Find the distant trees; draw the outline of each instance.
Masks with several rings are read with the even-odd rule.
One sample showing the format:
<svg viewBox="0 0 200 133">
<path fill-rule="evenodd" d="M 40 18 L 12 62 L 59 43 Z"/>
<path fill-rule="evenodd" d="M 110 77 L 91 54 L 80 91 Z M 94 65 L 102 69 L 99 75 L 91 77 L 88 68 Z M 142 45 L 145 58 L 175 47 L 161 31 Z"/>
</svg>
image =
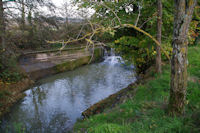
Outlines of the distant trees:
<svg viewBox="0 0 200 133">
<path fill-rule="evenodd" d="M 174 24 L 173 37 L 172 44 L 173 50 L 172 54 L 171 67 L 171 77 L 170 92 L 169 109 L 169 113 L 172 115 L 182 115 L 184 112 L 185 105 L 186 101 L 187 81 L 187 69 L 188 61 L 187 57 L 188 43 L 188 32 L 191 20 L 192 20 L 193 13 L 197 0 L 175 0 L 174 2 L 175 6 L 174 13 Z"/>
<path fill-rule="evenodd" d="M 50 45 L 46 42 L 49 40 L 57 40 L 61 41 L 69 39 L 76 38 L 78 34 L 79 37 L 88 32 L 90 28 L 83 20 L 75 22 L 68 18 L 72 21 L 67 25 L 66 24 L 65 18 L 59 16 L 53 11 L 59 9 L 49 0 L 0 0 L 0 80 L 5 81 L 12 79 L 21 75 L 17 66 L 17 56 L 23 52 L 27 50 L 32 50 L 39 49 L 41 50 L 49 48 L 59 48 L 63 46 L 59 42 L 54 45 Z M 67 12 L 72 13 L 69 9 Z M 80 34 L 80 29 L 83 31 Z M 82 24 L 85 25 L 83 28 Z M 45 10 L 42 9 L 45 7 Z"/>
<path fill-rule="evenodd" d="M 0 53 L 4 51 L 5 47 L 5 24 L 4 11 L 3 2 L 4 1 L 0 0 Z"/>
<path fill-rule="evenodd" d="M 20 26 L 22 31 L 24 32 L 26 20 L 25 19 L 25 0 L 19 0 L 19 2 L 21 6 L 21 17 Z"/>
<path fill-rule="evenodd" d="M 34 19 L 38 17 L 41 18 L 42 14 L 37 12 L 41 12 L 41 7 L 47 7 L 47 8 L 52 10 L 55 6 L 48 0 L 9 0 L 7 1 L 2 2 L 1 7 L 1 13 L 5 14 L 0 16 L 2 16 L 0 20 L 0 23 L 4 23 L 0 25 L 1 26 L 0 28 L 3 29 L 3 27 L 8 30 L 4 31 L 6 30 L 1 30 L 1 38 L 2 38 L 4 34 L 4 39 L 1 39 L 3 43 L 1 43 L 1 46 L 5 46 L 5 39 L 6 37 L 7 43 L 11 43 L 21 48 L 35 47 L 40 46 L 35 43 L 43 43 L 34 40 L 42 40 L 37 38 L 41 36 L 36 36 L 36 26 L 38 19 Z M 49 23 L 45 21 L 44 20 L 46 19 L 43 19 L 43 24 L 44 23 Z M 5 25 L 5 20 L 6 20 L 6 24 Z M 45 24 L 48 25 L 52 25 L 50 24 Z M 45 41 L 43 37 L 44 43 Z M 40 33 L 42 32 L 37 31 Z M 9 3 L 13 2 L 12 3 L 12 4 Z"/>
</svg>

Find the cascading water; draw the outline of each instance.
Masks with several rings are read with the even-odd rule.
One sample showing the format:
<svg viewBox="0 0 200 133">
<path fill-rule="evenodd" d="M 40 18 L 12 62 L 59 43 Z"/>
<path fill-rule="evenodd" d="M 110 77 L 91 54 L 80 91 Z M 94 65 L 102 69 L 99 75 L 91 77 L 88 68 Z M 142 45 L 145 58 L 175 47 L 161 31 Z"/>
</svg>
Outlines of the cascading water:
<svg viewBox="0 0 200 133">
<path fill-rule="evenodd" d="M 105 56 L 105 60 L 103 62 L 89 65 L 76 69 L 76 70 L 59 74 L 40 80 L 36 85 L 25 92 L 27 96 L 25 98 L 12 108 L 10 113 L 1 120 L 0 127 L 0 132 L 17 132 L 16 130 L 20 128 L 27 132 L 39 133 L 37 132 L 60 133 L 65 132 L 71 128 L 76 121 L 77 118 L 81 118 L 81 113 L 93 104 L 126 87 L 131 83 L 133 83 L 136 79 L 134 75 L 133 69 L 126 69 L 122 64 L 124 63 L 123 59 L 119 56 L 115 56 L 113 50 L 109 56 Z"/>
<path fill-rule="evenodd" d="M 121 58 L 123 57 L 117 56 L 109 56 L 105 58 L 104 63 L 109 63 L 110 65 L 114 65 L 124 63 L 123 59 Z"/>
<path fill-rule="evenodd" d="M 122 57 L 121 56 L 117 56 L 115 53 L 114 49 L 112 47 L 109 53 L 106 49 L 105 52 L 106 50 L 105 54 L 106 53 L 104 57 L 105 61 L 104 59 L 104 63 L 107 63 L 111 65 L 120 65 L 125 64 L 125 63 Z"/>
</svg>

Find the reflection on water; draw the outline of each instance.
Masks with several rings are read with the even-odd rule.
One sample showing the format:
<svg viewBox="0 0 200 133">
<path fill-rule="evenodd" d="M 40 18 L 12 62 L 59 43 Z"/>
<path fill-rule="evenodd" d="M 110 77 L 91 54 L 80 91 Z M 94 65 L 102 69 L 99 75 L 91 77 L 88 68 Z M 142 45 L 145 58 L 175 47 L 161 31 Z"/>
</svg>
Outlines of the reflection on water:
<svg viewBox="0 0 200 133">
<path fill-rule="evenodd" d="M 66 132 L 75 123 L 77 118 L 81 118 L 81 113 L 91 105 L 129 85 L 131 83 L 135 81 L 134 73 L 133 70 L 127 69 L 121 66 L 119 62 L 114 59 L 110 59 L 110 61 L 106 60 L 104 62 L 90 65 L 79 68 L 73 71 L 67 72 L 49 77 L 44 79 L 40 80 L 36 86 L 25 92 L 27 96 L 13 108 L 11 113 L 10 113 L 2 119 L 1 127 L 0 132 L 4 132 L 9 128 L 8 132 L 15 132 L 19 128 L 28 132 L 38 133 L 42 132 L 49 133 L 55 133 Z"/>
</svg>

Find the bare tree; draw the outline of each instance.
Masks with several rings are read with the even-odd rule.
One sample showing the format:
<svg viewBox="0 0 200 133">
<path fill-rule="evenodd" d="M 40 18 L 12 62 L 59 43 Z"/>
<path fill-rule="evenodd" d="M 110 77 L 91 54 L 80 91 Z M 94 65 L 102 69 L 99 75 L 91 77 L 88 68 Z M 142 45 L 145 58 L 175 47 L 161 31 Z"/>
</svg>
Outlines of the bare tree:
<svg viewBox="0 0 200 133">
<path fill-rule="evenodd" d="M 21 30 L 24 31 L 25 27 L 25 1 L 24 0 L 20 0 L 21 8 L 21 20 L 20 27 L 21 25 Z"/>
<path fill-rule="evenodd" d="M 188 62 L 187 57 L 188 41 L 187 36 L 188 38 L 188 32 L 189 26 L 193 16 L 194 8 L 197 2 L 197 0 L 175 0 L 174 21 L 173 42 L 172 41 L 173 50 L 171 62 L 171 77 L 170 92 L 169 109 L 169 113 L 172 115 L 182 115 L 184 112 L 185 102 L 186 98 L 187 82 L 187 68 Z"/>
<path fill-rule="evenodd" d="M 162 30 L 162 0 L 157 0 L 157 13 L 158 11 L 157 16 L 157 39 L 160 44 L 161 44 Z M 157 53 L 156 60 L 156 69 L 157 73 L 161 73 L 162 72 L 161 57 L 161 51 L 160 46 L 157 45 L 156 49 Z"/>
<path fill-rule="evenodd" d="M 3 2 L 4 1 L 0 0 L 0 52 L 4 51 L 5 47 L 5 26 L 4 15 L 4 11 Z"/>
</svg>

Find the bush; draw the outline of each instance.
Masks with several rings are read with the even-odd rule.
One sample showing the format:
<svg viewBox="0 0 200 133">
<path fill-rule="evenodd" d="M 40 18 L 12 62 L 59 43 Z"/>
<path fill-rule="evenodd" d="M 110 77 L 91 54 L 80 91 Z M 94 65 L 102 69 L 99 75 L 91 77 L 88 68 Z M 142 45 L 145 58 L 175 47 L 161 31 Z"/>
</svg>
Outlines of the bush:
<svg viewBox="0 0 200 133">
<path fill-rule="evenodd" d="M 117 52 L 118 52 L 122 55 L 124 59 L 132 62 L 135 66 L 138 73 L 143 73 L 151 66 L 155 63 L 156 51 L 156 44 L 150 39 L 146 37 L 141 38 L 140 36 L 136 37 L 130 36 L 123 36 L 116 40 L 115 39 L 115 43 L 114 47 L 115 47 Z M 171 55 L 172 51 L 171 43 L 169 42 L 163 42 L 166 43 L 162 45 L 162 47 L 169 56 Z M 165 54 L 161 51 L 162 59 L 163 60 L 168 60 Z"/>
<path fill-rule="evenodd" d="M 0 58 L 0 80 L 2 80 L 4 82 L 15 82 L 20 81 L 23 76 L 22 75 L 19 71 L 18 67 L 17 66 L 17 62 L 15 57 L 12 57 L 8 58 L 5 62 L 5 58 L 4 60 L 3 55 L 1 55 Z"/>
</svg>

